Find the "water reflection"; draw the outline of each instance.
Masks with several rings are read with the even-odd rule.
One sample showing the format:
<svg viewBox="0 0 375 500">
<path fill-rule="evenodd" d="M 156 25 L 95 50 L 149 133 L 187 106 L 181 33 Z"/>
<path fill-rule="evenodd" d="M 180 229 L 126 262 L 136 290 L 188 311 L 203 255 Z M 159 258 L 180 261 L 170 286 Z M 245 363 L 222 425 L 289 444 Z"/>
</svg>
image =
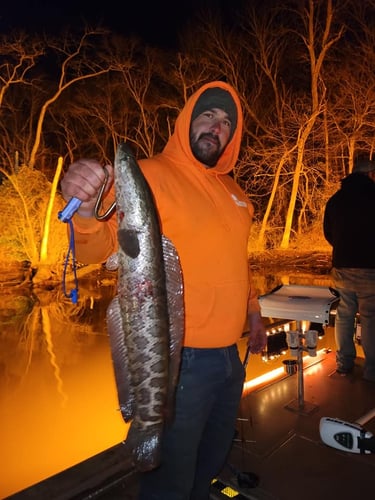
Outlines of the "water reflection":
<svg viewBox="0 0 375 500">
<path fill-rule="evenodd" d="M 120 442 L 126 435 L 126 427 L 117 409 L 117 397 L 104 318 L 107 305 L 113 293 L 112 289 L 98 287 L 97 291 L 80 289 L 82 299 L 78 305 L 73 305 L 58 292 L 46 291 L 28 296 L 7 290 L 2 296 L 0 349 L 0 381 L 2 389 L 0 399 L 0 418 L 2 457 L 0 495 L 1 499 L 44 479 Z"/>
<path fill-rule="evenodd" d="M 0 398 L 0 439 L 2 451 L 0 498 L 13 494 L 117 444 L 126 437 L 127 427 L 124 423 L 119 412 L 108 339 L 105 324 L 105 311 L 114 293 L 114 282 L 102 280 L 87 283 L 80 282 L 80 302 L 74 306 L 59 290 L 20 292 L 14 288 L 2 289 L 2 303 L 0 311 L 0 383 L 2 388 Z M 329 286 L 329 280 L 326 276 L 301 275 L 284 277 L 280 275 L 262 276 L 258 274 L 256 284 L 260 294 L 267 293 L 280 284 L 300 284 Z M 266 370 L 260 356 L 252 358 L 247 370 L 248 378 L 254 377 Z M 270 363 L 270 369 L 277 365 L 277 360 Z M 240 348 L 243 352 L 246 344 L 242 342 Z"/>
</svg>

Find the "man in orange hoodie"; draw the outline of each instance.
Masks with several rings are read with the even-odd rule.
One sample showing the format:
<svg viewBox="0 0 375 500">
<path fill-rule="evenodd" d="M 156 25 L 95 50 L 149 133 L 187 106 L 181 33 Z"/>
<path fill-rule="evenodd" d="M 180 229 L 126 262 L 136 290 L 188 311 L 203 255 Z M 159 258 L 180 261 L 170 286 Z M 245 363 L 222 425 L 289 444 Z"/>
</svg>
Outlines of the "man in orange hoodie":
<svg viewBox="0 0 375 500">
<path fill-rule="evenodd" d="M 152 190 L 160 219 L 162 233 L 173 242 L 179 254 L 184 283 L 185 328 L 174 420 L 163 436 L 162 465 L 156 469 L 141 475 L 140 500 L 208 500 L 211 481 L 223 466 L 232 443 L 245 372 L 236 347 L 247 317 L 250 331 L 248 343 L 252 353 L 259 353 L 266 346 L 266 336 L 256 292 L 252 284 L 247 251 L 253 208 L 245 194 L 229 174 L 237 161 L 241 142 L 243 118 L 240 102 L 235 90 L 224 82 L 216 81 L 204 85 L 190 97 L 176 121 L 174 132 L 161 153 L 149 159 L 140 160 L 139 164 Z M 95 160 L 81 159 L 71 165 L 61 183 L 63 196 L 67 200 L 74 196 L 83 202 L 73 220 L 77 259 L 84 263 L 105 262 L 117 249 L 116 217 L 101 223 L 92 216 L 96 200 L 104 178 L 103 167 Z M 114 199 L 113 188 L 104 200 L 108 206 Z M 108 164 L 109 186 L 113 181 L 113 169 Z"/>
</svg>

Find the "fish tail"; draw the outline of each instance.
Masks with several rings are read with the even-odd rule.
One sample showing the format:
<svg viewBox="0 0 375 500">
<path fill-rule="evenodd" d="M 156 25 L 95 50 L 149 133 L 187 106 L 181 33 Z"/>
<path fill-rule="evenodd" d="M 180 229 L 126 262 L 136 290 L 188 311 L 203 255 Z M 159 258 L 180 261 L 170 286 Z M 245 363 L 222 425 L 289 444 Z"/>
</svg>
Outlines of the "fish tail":
<svg viewBox="0 0 375 500">
<path fill-rule="evenodd" d="M 161 457 L 161 439 L 162 433 L 160 424 L 150 426 L 146 429 L 140 429 L 132 424 L 130 427 L 128 434 L 124 443 L 126 451 L 132 456 L 134 466 L 141 472 L 148 471 L 153 469 L 160 465 Z"/>
</svg>

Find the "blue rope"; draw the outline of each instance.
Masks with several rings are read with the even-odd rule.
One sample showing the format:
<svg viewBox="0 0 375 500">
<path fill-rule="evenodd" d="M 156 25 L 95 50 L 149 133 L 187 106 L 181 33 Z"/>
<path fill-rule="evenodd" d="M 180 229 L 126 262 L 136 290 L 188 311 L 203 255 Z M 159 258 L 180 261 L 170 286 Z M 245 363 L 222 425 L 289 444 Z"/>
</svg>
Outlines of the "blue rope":
<svg viewBox="0 0 375 500">
<path fill-rule="evenodd" d="M 75 249 L 74 230 L 72 220 L 69 218 L 63 222 L 68 222 L 70 227 L 70 235 L 68 252 L 65 259 L 62 282 L 63 292 L 66 298 L 70 298 L 73 304 L 76 304 L 78 300 L 78 287 L 77 268 L 75 254 Z M 70 258 L 70 253 L 72 256 L 72 266 L 74 277 L 75 288 L 72 289 L 68 295 L 66 288 L 66 275 L 68 263 Z"/>
</svg>

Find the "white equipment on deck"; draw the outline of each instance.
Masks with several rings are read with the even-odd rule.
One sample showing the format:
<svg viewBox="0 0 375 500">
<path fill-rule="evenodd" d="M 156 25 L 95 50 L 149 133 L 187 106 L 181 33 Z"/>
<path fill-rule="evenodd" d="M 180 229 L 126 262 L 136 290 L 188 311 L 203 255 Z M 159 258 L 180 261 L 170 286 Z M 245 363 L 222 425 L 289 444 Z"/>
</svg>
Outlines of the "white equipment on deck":
<svg viewBox="0 0 375 500">
<path fill-rule="evenodd" d="M 303 351 L 307 352 L 309 356 L 316 356 L 316 351 L 318 335 L 317 331 L 311 330 L 304 332 L 302 329 L 302 321 L 308 321 L 319 324 L 328 325 L 331 307 L 338 301 L 338 294 L 332 289 L 328 287 L 314 286 L 290 285 L 281 285 L 269 293 L 259 297 L 262 317 L 294 320 L 298 323 L 296 330 L 287 332 L 286 339 L 290 352 L 291 356 L 296 357 L 298 380 L 298 398 L 287 405 L 287 409 L 304 413 L 309 413 L 317 407 L 304 401 L 303 360 Z"/>
<path fill-rule="evenodd" d="M 269 293 L 259 297 L 262 316 L 274 318 L 296 320 L 303 320 L 328 325 L 330 310 L 333 304 L 337 302 L 338 296 L 334 290 L 328 287 L 295 285 L 281 285 Z"/>
<path fill-rule="evenodd" d="M 375 438 L 372 433 L 366 430 L 363 425 L 375 416 L 375 408 L 364 415 L 354 423 L 350 423 L 337 418 L 325 417 L 321 417 L 319 429 L 322 441 L 329 446 L 347 452 L 365 454 L 375 453 Z"/>
</svg>

